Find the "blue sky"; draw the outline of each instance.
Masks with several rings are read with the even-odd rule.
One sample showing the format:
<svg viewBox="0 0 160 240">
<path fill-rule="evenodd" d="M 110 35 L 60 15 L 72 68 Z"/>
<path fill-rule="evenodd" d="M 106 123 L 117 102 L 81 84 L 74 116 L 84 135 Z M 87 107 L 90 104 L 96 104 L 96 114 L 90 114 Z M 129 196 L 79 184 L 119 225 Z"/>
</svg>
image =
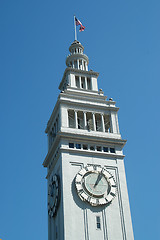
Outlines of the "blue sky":
<svg viewBox="0 0 160 240">
<path fill-rule="evenodd" d="M 1 85 L 0 92 L 1 126 L 0 143 L 1 147 L 0 188 L 0 238 L 8 240 L 24 240 L 47 239 L 47 211 L 46 170 L 41 166 L 47 152 L 47 138 L 44 132 L 46 125 L 57 99 L 59 92 L 58 87 L 65 69 L 65 59 L 69 52 L 68 48 L 74 39 L 73 15 L 75 14 L 82 22 L 86 28 L 84 32 L 78 34 L 78 39 L 84 46 L 90 61 L 89 65 L 91 69 L 100 73 L 98 83 L 108 97 L 112 97 L 120 108 L 119 115 L 120 130 L 123 138 L 128 140 L 124 150 L 126 156 L 125 165 L 135 239 L 140 240 L 160 239 L 159 225 L 160 221 L 159 160 L 159 136 L 160 130 L 159 125 L 160 113 L 159 108 L 160 98 L 159 93 L 160 85 L 159 81 L 160 77 L 160 1 L 139 0 L 129 1 L 125 0 L 79 1 L 24 0 L 4 1 L 0 0 L 0 77 Z"/>
</svg>

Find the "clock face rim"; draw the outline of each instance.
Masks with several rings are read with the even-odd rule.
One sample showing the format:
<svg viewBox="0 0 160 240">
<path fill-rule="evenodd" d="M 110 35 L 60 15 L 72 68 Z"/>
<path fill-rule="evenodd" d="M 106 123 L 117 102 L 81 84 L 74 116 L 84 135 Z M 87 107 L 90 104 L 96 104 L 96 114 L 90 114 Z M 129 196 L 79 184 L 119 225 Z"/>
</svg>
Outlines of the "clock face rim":
<svg viewBox="0 0 160 240">
<path fill-rule="evenodd" d="M 108 171 L 106 167 L 102 167 L 98 165 L 86 165 L 88 166 L 84 167 L 76 174 L 75 179 L 75 184 L 78 196 L 79 196 L 82 201 L 85 201 L 89 203 L 90 205 L 95 206 L 106 205 L 112 202 L 116 195 L 117 190 L 117 186 L 114 178 L 112 174 Z M 85 185 L 85 183 L 84 179 L 86 176 L 87 175 L 94 174 L 92 173 L 97 174 L 97 176 L 101 175 L 107 182 L 108 184 L 108 188 L 102 195 L 98 195 L 94 194 L 91 192 L 89 192 Z M 93 190 L 93 185 L 92 188 Z"/>
<path fill-rule="evenodd" d="M 57 213 L 58 208 L 60 203 L 60 179 L 59 175 L 55 174 L 51 179 L 48 189 L 48 213 L 50 217 L 55 217 Z M 54 199 L 52 195 L 52 194 L 54 194 Z M 52 193 L 50 192 L 53 191 Z M 52 201 L 54 202 L 51 202 Z"/>
</svg>

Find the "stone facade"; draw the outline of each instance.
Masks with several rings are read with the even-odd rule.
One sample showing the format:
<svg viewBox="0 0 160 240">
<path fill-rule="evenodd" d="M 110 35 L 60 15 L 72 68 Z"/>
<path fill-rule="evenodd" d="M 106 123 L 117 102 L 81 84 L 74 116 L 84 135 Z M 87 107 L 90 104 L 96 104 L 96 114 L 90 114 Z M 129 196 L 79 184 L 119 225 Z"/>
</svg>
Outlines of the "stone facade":
<svg viewBox="0 0 160 240">
<path fill-rule="evenodd" d="M 65 71 L 61 82 L 59 88 L 61 92 L 59 95 L 57 102 L 47 125 L 46 132 L 48 136 L 48 153 L 43 164 L 47 169 L 47 175 L 49 203 L 48 207 L 49 211 L 48 220 L 48 240 L 95 240 L 99 239 L 106 240 L 130 240 L 134 239 L 133 234 L 129 203 L 125 174 L 123 148 L 127 140 L 122 139 L 119 131 L 118 118 L 117 113 L 119 109 L 115 106 L 115 102 L 111 99 L 107 101 L 102 90 L 98 90 L 98 85 L 97 80 L 99 73 L 92 71 L 88 71 L 88 58 L 83 52 L 84 48 L 78 41 L 74 41 L 69 48 L 70 53 L 66 60 L 67 67 Z M 98 204 L 93 206 L 84 199 L 79 197 L 75 184 L 75 178 L 78 172 L 87 166 L 100 167 L 107 170 L 113 177 L 116 184 L 116 193 L 112 201 L 102 205 Z M 53 180 L 55 175 L 60 178 L 59 184 Z M 98 174 L 96 171 L 89 174 L 93 179 L 93 174 Z M 104 182 L 100 180 L 101 188 Z M 96 196 L 87 195 L 91 198 Z M 108 186 L 111 187 L 108 179 Z M 51 187 L 54 191 L 50 191 Z M 93 189 L 97 187 L 92 186 Z"/>
</svg>

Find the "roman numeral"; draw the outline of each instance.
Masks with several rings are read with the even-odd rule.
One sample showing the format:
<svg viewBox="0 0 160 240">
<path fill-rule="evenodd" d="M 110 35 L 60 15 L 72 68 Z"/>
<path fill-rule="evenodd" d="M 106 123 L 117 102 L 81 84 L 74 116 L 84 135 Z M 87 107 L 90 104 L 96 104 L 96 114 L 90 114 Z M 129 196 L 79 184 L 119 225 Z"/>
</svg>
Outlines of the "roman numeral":
<svg viewBox="0 0 160 240">
<path fill-rule="evenodd" d="M 80 195 L 84 192 L 83 188 L 82 190 L 81 188 L 78 192 Z"/>
<path fill-rule="evenodd" d="M 115 196 L 115 194 L 111 192 L 110 191 L 110 195 Z"/>
<path fill-rule="evenodd" d="M 93 169 L 96 170 L 97 170 L 97 166 L 95 165 L 93 165 Z"/>
<path fill-rule="evenodd" d="M 78 173 L 78 175 L 83 176 L 81 173 Z"/>
<path fill-rule="evenodd" d="M 92 197 L 88 196 L 87 201 L 90 202 L 91 198 Z"/>
<path fill-rule="evenodd" d="M 81 184 L 81 182 L 76 182 L 76 184 Z"/>
<path fill-rule="evenodd" d="M 96 204 L 99 204 L 99 199 L 96 199 Z"/>
</svg>

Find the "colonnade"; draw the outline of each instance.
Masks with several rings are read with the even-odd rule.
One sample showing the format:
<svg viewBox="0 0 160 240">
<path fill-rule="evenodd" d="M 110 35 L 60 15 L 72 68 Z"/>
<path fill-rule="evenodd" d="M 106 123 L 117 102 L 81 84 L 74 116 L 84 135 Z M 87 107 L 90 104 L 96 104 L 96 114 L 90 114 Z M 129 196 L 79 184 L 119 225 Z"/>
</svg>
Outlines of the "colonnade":
<svg viewBox="0 0 160 240">
<path fill-rule="evenodd" d="M 90 130 L 95 131 L 105 132 L 109 132 L 111 131 L 110 124 L 110 114 L 106 115 L 102 113 L 98 113 L 82 111 L 73 110 L 69 110 L 68 113 L 68 117 L 69 127 L 73 128 Z"/>
<path fill-rule="evenodd" d="M 75 59 L 77 60 L 72 60 L 70 63 L 71 67 L 74 68 L 86 71 L 88 71 L 88 67 L 86 61 L 82 59 Z"/>
</svg>

